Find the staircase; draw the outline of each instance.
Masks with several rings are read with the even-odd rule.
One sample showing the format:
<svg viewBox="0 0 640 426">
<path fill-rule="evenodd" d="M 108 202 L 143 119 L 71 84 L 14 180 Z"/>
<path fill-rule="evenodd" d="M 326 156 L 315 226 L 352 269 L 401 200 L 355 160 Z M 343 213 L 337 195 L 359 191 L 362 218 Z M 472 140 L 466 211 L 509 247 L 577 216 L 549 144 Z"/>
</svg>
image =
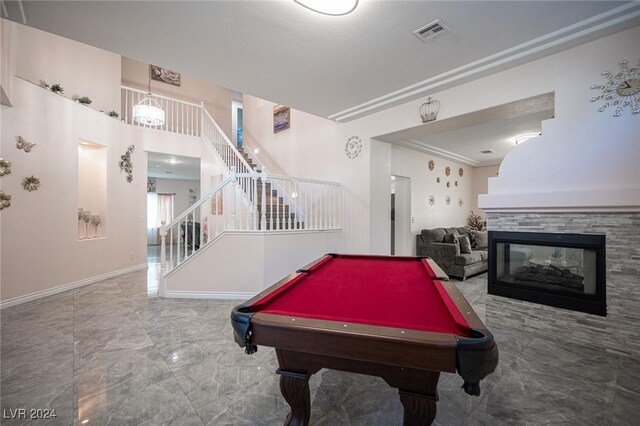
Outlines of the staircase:
<svg viewBox="0 0 640 426">
<path fill-rule="evenodd" d="M 275 232 L 284 233 L 315 232 L 341 229 L 342 205 L 342 189 L 339 183 L 271 174 L 257 156 L 233 145 L 206 109 L 203 103 L 199 105 L 159 96 L 160 103 L 167 113 L 167 120 L 159 130 L 199 137 L 207 146 L 224 172 L 226 178 L 189 208 L 177 216 L 171 223 L 163 225 L 160 231 L 162 244 L 161 250 L 162 278 L 174 271 L 187 265 L 192 257 L 217 241 L 227 232 L 242 233 L 260 233 Z M 122 87 L 123 119 L 128 124 L 139 125 L 132 120 L 132 107 L 141 95 L 137 89 Z"/>
</svg>

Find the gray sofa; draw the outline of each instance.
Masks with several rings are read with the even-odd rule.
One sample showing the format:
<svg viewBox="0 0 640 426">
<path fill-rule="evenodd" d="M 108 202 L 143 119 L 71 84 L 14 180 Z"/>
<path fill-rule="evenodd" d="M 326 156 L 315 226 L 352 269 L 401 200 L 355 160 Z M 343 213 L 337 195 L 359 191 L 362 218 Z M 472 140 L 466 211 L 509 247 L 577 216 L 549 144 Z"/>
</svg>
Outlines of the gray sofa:
<svg viewBox="0 0 640 426">
<path fill-rule="evenodd" d="M 438 228 L 426 230 L 422 230 L 416 237 L 416 252 L 417 256 L 427 256 L 432 258 L 448 275 L 464 280 L 468 277 L 488 270 L 488 256 L 486 248 L 472 248 L 471 254 L 461 253 L 459 244 L 443 242 L 447 234 L 469 235 L 471 240 L 471 228 L 467 227 L 452 228 Z"/>
</svg>

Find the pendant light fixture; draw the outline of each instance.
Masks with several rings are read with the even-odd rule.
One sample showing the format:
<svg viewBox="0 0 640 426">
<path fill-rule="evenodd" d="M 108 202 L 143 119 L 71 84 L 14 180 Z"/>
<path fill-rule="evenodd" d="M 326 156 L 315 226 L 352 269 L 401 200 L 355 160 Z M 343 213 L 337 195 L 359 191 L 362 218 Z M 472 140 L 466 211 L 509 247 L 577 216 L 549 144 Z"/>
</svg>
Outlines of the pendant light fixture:
<svg viewBox="0 0 640 426">
<path fill-rule="evenodd" d="M 137 124 L 152 126 L 162 126 L 165 122 L 165 113 L 158 102 L 153 97 L 150 89 L 151 75 L 149 72 L 148 88 L 148 92 L 142 101 L 141 101 L 133 107 L 133 119 Z"/>
</svg>

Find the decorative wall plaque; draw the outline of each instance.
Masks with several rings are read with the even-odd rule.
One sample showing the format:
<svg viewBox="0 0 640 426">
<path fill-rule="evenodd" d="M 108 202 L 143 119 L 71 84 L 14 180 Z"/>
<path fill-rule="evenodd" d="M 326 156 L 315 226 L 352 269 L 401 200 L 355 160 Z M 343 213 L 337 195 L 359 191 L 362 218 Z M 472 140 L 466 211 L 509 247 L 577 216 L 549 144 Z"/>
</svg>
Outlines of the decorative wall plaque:
<svg viewBox="0 0 640 426">
<path fill-rule="evenodd" d="M 462 177 L 464 173 L 464 172 L 463 168 L 459 168 L 459 176 Z"/>
<path fill-rule="evenodd" d="M 428 163 L 428 167 L 430 171 L 433 171 L 435 167 L 435 163 L 434 160 L 430 160 Z"/>
<path fill-rule="evenodd" d="M 362 149 L 362 143 L 361 139 L 357 136 L 351 136 L 348 140 L 345 146 L 345 152 L 348 158 L 355 159 L 360 153 Z"/>
<path fill-rule="evenodd" d="M 119 164 L 121 171 L 125 171 L 127 174 L 127 182 L 131 183 L 133 179 L 132 169 L 133 165 L 131 156 L 134 151 L 135 147 L 134 145 L 130 145 L 127 149 L 126 153 L 121 156 L 121 160 Z"/>
<path fill-rule="evenodd" d="M 445 169 L 445 175 L 448 176 L 450 175 L 451 171 L 450 167 L 447 166 Z"/>
<path fill-rule="evenodd" d="M 30 192 L 35 191 L 39 188 L 40 184 L 40 179 L 32 175 L 28 177 L 25 177 L 23 180 L 22 185 L 24 189 Z"/>
<path fill-rule="evenodd" d="M 31 143 L 27 141 L 21 136 L 17 136 L 16 139 L 17 142 L 16 145 L 17 148 L 25 151 L 25 153 L 29 153 L 34 146 L 36 145 L 35 143 Z"/>
<path fill-rule="evenodd" d="M 0 210 L 2 210 L 5 208 L 9 207 L 11 204 L 11 195 L 7 194 L 3 191 L 0 190 Z"/>
<path fill-rule="evenodd" d="M 0 177 L 11 173 L 11 162 L 7 161 L 0 157 Z"/>
</svg>

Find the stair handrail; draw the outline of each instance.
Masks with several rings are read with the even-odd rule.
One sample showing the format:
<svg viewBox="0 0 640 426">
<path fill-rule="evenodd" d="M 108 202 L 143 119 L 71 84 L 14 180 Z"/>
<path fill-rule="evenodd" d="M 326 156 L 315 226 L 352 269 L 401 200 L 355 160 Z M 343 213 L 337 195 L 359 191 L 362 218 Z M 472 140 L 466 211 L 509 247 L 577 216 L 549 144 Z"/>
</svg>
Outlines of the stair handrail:
<svg viewBox="0 0 640 426">
<path fill-rule="evenodd" d="M 214 126 L 223 139 L 246 168 L 250 172 L 240 172 L 243 173 L 249 173 L 253 172 L 253 169 L 241 154 L 223 131 L 204 105 L 202 101 L 200 106 L 204 114 Z M 225 166 L 228 168 L 229 167 L 225 162 Z M 201 134 L 205 134 L 202 131 Z"/>
</svg>

